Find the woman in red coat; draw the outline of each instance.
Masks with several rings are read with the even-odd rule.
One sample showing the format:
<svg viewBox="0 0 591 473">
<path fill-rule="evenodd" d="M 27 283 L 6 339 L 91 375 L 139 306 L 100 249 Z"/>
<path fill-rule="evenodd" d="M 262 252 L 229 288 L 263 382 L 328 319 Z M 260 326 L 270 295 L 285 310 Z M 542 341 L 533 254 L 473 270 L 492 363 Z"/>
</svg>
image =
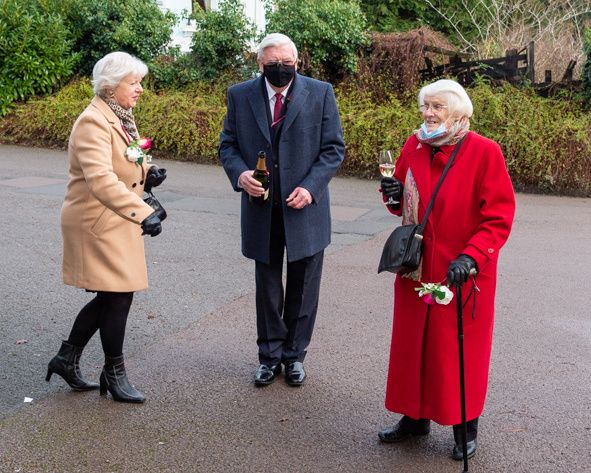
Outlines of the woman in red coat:
<svg viewBox="0 0 591 473">
<path fill-rule="evenodd" d="M 382 442 L 399 442 L 414 436 L 429 434 L 431 420 L 443 425 L 453 425 L 455 444 L 452 454 L 454 459 L 461 460 L 463 455 L 460 437 L 461 412 L 460 408 L 456 300 L 447 305 L 426 303 L 414 289 L 425 283 L 446 283 L 452 288 L 458 283 L 464 283 L 464 333 L 466 412 L 468 423 L 467 451 L 469 458 L 475 454 L 478 418 L 483 410 L 487 387 L 493 328 L 498 252 L 509 236 L 515 211 L 514 193 L 501 150 L 498 144 L 469 130 L 469 119 L 472 115 L 473 106 L 465 90 L 456 81 L 440 80 L 422 88 L 417 98 L 424 122 L 406 142 L 397 161 L 394 179 L 384 178 L 381 186 L 384 202 L 390 197 L 402 203 L 387 206 L 393 214 L 402 216 L 402 224 L 420 223 L 435 187 L 451 154 L 461 140 L 461 145 L 440 189 L 424 231 L 422 262 L 416 272 L 396 277 L 394 285 L 394 311 L 391 350 L 385 404 L 387 409 L 404 415 L 397 424 L 380 432 L 379 437 Z M 472 269 L 477 269 L 477 277 L 469 276 Z"/>
</svg>

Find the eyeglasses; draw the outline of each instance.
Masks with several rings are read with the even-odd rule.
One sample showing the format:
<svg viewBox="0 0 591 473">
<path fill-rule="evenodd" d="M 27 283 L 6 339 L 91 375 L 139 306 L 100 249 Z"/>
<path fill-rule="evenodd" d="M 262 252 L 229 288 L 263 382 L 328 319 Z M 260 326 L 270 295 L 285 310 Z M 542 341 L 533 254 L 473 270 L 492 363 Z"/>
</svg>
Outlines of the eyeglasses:
<svg viewBox="0 0 591 473">
<path fill-rule="evenodd" d="M 290 60 L 286 61 L 282 61 L 265 63 L 264 66 L 275 67 L 279 64 L 282 64 L 286 66 L 292 66 L 296 64 L 296 61 L 294 60 Z"/>
<path fill-rule="evenodd" d="M 435 113 L 439 113 L 443 111 L 444 109 L 448 108 L 448 106 L 440 104 L 431 105 L 429 104 L 424 104 L 419 106 L 419 111 L 424 112 L 430 110 Z"/>
</svg>

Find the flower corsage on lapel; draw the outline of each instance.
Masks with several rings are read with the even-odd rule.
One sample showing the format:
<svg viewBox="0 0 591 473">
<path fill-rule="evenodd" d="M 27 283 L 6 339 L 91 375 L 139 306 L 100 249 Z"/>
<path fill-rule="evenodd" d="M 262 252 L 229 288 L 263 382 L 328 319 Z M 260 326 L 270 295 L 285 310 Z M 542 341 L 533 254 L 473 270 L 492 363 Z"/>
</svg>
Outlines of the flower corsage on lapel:
<svg viewBox="0 0 591 473">
<path fill-rule="evenodd" d="M 145 162 L 147 163 L 151 162 L 151 155 L 148 153 L 152 146 L 152 142 L 150 138 L 140 138 L 140 139 L 131 141 L 126 150 L 125 155 L 127 159 L 131 162 L 133 162 L 137 165 L 141 165 Z"/>
</svg>

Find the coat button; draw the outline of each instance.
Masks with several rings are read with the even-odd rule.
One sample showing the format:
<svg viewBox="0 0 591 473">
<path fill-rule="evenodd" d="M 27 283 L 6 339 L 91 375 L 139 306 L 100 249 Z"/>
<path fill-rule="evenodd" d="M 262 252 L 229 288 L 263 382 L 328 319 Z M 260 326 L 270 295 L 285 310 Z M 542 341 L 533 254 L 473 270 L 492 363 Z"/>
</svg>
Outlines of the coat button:
<svg viewBox="0 0 591 473">
<path fill-rule="evenodd" d="M 136 215 L 135 211 L 134 213 L 133 211 L 131 214 L 131 217 L 135 217 Z"/>
<path fill-rule="evenodd" d="M 132 188 L 135 188 L 137 185 L 137 183 L 133 183 L 132 186 Z"/>
<path fill-rule="evenodd" d="M 488 251 L 489 255 L 490 254 L 494 253 L 494 249 L 493 248 L 489 248 Z"/>
<path fill-rule="evenodd" d="M 142 179 L 140 182 L 140 185 L 143 185 L 144 183 L 144 182 Z"/>
<path fill-rule="evenodd" d="M 274 168 L 278 168 L 278 164 L 274 164 Z"/>
</svg>

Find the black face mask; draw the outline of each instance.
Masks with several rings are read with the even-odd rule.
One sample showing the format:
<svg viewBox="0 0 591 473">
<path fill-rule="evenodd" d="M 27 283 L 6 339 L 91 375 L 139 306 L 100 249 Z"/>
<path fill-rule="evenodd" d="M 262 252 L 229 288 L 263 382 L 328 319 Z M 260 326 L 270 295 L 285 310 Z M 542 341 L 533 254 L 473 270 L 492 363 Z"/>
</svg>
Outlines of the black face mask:
<svg viewBox="0 0 591 473">
<path fill-rule="evenodd" d="M 290 66 L 279 63 L 274 63 L 276 64 L 263 65 L 263 75 L 266 77 L 270 84 L 276 87 L 284 87 L 292 80 L 295 75 L 295 65 L 290 65 Z"/>
</svg>

